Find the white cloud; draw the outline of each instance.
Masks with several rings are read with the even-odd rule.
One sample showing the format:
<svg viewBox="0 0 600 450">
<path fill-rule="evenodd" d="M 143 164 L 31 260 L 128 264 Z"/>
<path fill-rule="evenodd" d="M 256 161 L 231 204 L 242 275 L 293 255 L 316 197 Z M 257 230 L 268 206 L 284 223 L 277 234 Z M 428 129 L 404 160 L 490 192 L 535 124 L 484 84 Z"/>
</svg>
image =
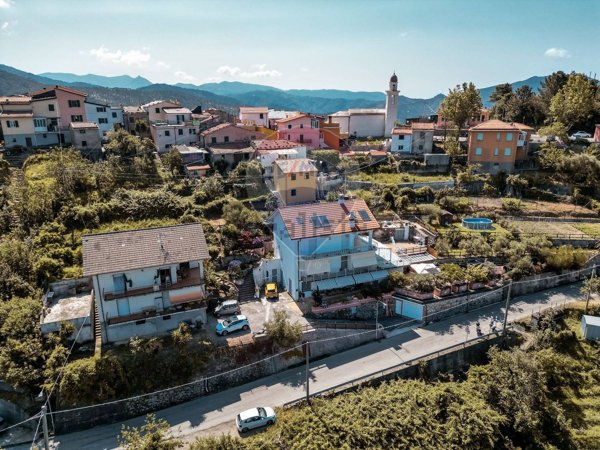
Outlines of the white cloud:
<svg viewBox="0 0 600 450">
<path fill-rule="evenodd" d="M 8 22 L 4 22 L 0 28 L 1 30 L 5 30 L 9 25 L 9 23 Z"/>
<path fill-rule="evenodd" d="M 309 70 L 309 69 L 305 67 L 301 67 L 300 70 L 302 72 L 308 72 Z"/>
<path fill-rule="evenodd" d="M 101 45 L 99 48 L 89 50 L 89 54 L 96 57 L 100 62 L 111 62 L 115 64 L 136 65 L 140 65 L 147 62 L 151 59 L 151 55 L 140 50 L 132 50 L 124 51 L 120 50 L 112 51 Z"/>
<path fill-rule="evenodd" d="M 231 77 L 248 78 L 278 77 L 283 75 L 280 71 L 273 69 L 270 70 L 266 69 L 266 64 L 255 64 L 250 67 L 257 70 L 251 71 L 247 71 L 243 70 L 236 66 L 227 66 L 229 65 L 222 66 L 217 69 L 217 74 Z"/>
<path fill-rule="evenodd" d="M 545 51 L 545 55 L 546 57 L 555 58 L 568 58 L 572 57 L 568 50 L 561 48 L 556 48 L 552 47 L 554 48 L 550 48 Z"/>
<path fill-rule="evenodd" d="M 210 82 L 217 82 L 221 81 L 221 77 L 209 77 L 205 79 L 207 80 L 205 81 Z"/>
<path fill-rule="evenodd" d="M 183 81 L 191 82 L 196 80 L 196 77 L 193 76 L 183 71 L 176 71 L 174 75 L 179 79 Z"/>
<path fill-rule="evenodd" d="M 6 9 L 11 7 L 13 3 L 13 1 L 11 0 L 0 0 L 0 8 Z"/>
<path fill-rule="evenodd" d="M 241 69 L 238 67 L 233 67 L 226 65 L 225 66 L 221 66 L 215 71 L 219 74 L 231 76 L 235 76 L 241 72 Z"/>
<path fill-rule="evenodd" d="M 165 69 L 169 69 L 172 67 L 169 64 L 163 61 L 157 61 L 157 66 L 158 66 Z"/>
</svg>

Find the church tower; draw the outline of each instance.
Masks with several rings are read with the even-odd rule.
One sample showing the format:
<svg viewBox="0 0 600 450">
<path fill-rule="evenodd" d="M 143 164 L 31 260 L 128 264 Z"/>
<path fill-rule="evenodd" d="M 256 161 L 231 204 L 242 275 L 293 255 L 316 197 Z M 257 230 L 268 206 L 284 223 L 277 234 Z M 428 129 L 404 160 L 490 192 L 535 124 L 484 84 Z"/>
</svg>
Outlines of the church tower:
<svg viewBox="0 0 600 450">
<path fill-rule="evenodd" d="M 394 71 L 390 79 L 389 86 L 389 90 L 386 91 L 385 123 L 385 136 L 391 136 L 392 129 L 394 128 L 397 120 L 398 112 L 398 100 L 399 92 L 397 86 L 398 79 Z"/>
</svg>

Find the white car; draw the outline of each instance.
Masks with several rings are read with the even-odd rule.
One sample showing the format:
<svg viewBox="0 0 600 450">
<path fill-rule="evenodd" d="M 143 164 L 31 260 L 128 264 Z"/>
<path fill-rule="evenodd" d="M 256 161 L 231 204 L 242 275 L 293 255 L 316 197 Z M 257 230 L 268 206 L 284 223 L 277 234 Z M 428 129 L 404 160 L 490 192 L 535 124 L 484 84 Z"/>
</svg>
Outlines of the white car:
<svg viewBox="0 0 600 450">
<path fill-rule="evenodd" d="M 276 415 L 273 409 L 269 407 L 257 407 L 244 411 L 237 415 L 236 420 L 236 426 L 239 432 L 246 432 L 253 429 L 274 424 L 276 420 Z"/>
<path fill-rule="evenodd" d="M 592 137 L 591 134 L 583 131 L 579 131 L 570 136 L 571 141 L 572 140 L 583 139 L 591 138 Z"/>
<path fill-rule="evenodd" d="M 250 329 L 249 323 L 245 315 L 232 315 L 229 319 L 223 320 L 218 322 L 216 326 L 216 333 L 221 336 L 224 336 L 230 333 L 235 331 L 242 330 L 246 331 Z"/>
</svg>

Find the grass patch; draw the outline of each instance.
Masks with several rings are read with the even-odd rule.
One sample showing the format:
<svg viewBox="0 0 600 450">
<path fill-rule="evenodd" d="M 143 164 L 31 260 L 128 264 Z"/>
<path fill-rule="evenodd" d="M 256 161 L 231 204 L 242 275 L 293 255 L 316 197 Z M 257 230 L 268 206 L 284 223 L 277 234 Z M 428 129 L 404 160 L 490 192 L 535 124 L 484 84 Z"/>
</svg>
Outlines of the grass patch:
<svg viewBox="0 0 600 450">
<path fill-rule="evenodd" d="M 370 182 L 375 184 L 392 185 L 396 185 L 406 183 L 429 182 L 438 182 L 451 180 L 451 177 L 444 175 L 422 175 L 406 173 L 379 173 L 369 174 L 362 172 L 348 176 L 348 179 L 355 181 L 359 181 Z"/>
<path fill-rule="evenodd" d="M 556 222 L 521 221 L 511 221 L 510 224 L 522 232 L 525 233 L 552 235 L 580 235 L 583 233 L 587 234 L 576 225 L 579 225 L 574 223 Z M 598 225 L 598 234 L 600 234 L 600 225 Z"/>
<path fill-rule="evenodd" d="M 600 237 L 600 223 L 573 223 L 572 226 L 581 232 L 591 237 Z"/>
<path fill-rule="evenodd" d="M 475 230 L 464 227 L 461 223 L 454 223 L 447 227 L 443 227 L 437 226 L 436 230 L 441 234 L 445 234 L 454 230 L 458 231 L 462 233 L 477 234 L 486 234 L 484 233 L 493 234 L 499 233 L 502 234 L 510 234 L 510 232 L 496 223 L 493 223 L 491 229 L 487 230 Z"/>
</svg>

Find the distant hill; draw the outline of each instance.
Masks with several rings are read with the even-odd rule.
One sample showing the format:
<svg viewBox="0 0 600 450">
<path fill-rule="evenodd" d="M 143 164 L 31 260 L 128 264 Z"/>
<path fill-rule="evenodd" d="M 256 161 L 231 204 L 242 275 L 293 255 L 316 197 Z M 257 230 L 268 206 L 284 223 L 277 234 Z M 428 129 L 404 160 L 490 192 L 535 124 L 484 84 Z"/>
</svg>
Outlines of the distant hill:
<svg viewBox="0 0 600 450">
<path fill-rule="evenodd" d="M 223 109 L 230 112 L 237 112 L 238 106 L 268 106 L 275 109 L 296 110 L 325 115 L 342 110 L 357 108 L 384 108 L 386 95 L 382 92 L 359 92 L 331 89 L 296 89 L 284 90 L 260 84 L 227 81 L 197 85 L 187 83 L 167 84 L 154 84 L 142 77 L 119 76 L 108 77 L 91 74 L 85 75 L 77 75 L 66 73 L 45 73 L 37 75 L 19 70 L 9 66 L 0 65 L 0 95 L 17 94 L 35 90 L 47 85 L 61 84 L 83 90 L 94 100 L 117 105 L 137 105 L 158 99 L 179 99 L 183 105 L 191 108 L 200 105 L 204 108 L 213 107 Z M 398 119 L 403 122 L 408 117 L 428 116 L 436 113 L 445 96 L 440 94 L 428 99 L 421 99 L 399 96 Z M 513 90 L 527 83 L 536 93 L 544 77 L 536 76 L 512 83 Z M 489 97 L 496 87 L 491 86 L 480 89 L 483 103 L 486 107 L 492 106 Z"/>
<path fill-rule="evenodd" d="M 57 73 L 47 72 L 38 75 L 40 76 L 68 83 L 81 83 L 87 85 L 92 85 L 111 88 L 119 88 L 136 89 L 152 85 L 153 83 L 146 79 L 140 76 L 132 77 L 128 75 L 114 76 L 103 76 L 91 74 L 79 75 L 68 73 Z"/>
</svg>

